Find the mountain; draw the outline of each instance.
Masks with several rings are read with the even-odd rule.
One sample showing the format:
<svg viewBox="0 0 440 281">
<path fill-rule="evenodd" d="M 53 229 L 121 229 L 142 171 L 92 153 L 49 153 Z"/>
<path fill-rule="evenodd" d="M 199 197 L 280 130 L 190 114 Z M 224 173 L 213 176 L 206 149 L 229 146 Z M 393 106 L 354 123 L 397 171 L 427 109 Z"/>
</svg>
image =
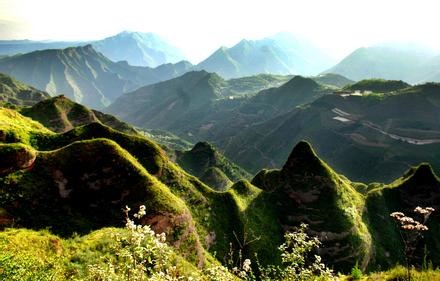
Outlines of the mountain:
<svg viewBox="0 0 440 281">
<path fill-rule="evenodd" d="M 45 99 L 50 97 L 48 93 L 38 90 L 30 86 L 24 84 L 16 80 L 11 77 L 4 74 L 0 73 L 0 103 L 7 103 L 15 105 L 23 106 L 27 106 L 32 105 Z"/>
<path fill-rule="evenodd" d="M 415 48 L 396 45 L 384 45 L 380 46 L 366 47 L 357 49 L 346 57 L 341 62 L 324 72 L 339 74 L 353 80 L 358 80 L 374 78 L 379 78 L 391 80 L 402 80 L 411 83 L 417 83 L 424 80 L 422 74 L 425 72 L 422 67 L 424 63 L 433 57 L 434 53 L 430 51 L 415 47 Z"/>
<path fill-rule="evenodd" d="M 228 138 L 247 128 L 248 126 L 259 123 L 291 110 L 296 107 L 312 101 L 323 95 L 331 93 L 332 90 L 316 83 L 312 79 L 296 76 L 278 88 L 265 89 L 254 95 L 237 97 L 225 96 L 230 93 L 230 80 L 224 80 L 217 75 L 202 71 L 188 73 L 175 79 L 144 87 L 122 96 L 106 109 L 110 113 L 115 115 L 125 121 L 146 129 L 160 129 L 169 131 L 191 141 L 207 140 L 212 141 L 217 145 Z"/>
<path fill-rule="evenodd" d="M 411 263 L 420 265 L 423 258 L 431 260 L 434 263 L 440 260 L 437 249 L 432 248 L 427 252 L 419 245 L 437 245 L 439 237 L 435 234 L 439 221 L 438 214 L 434 213 L 429 217 L 413 212 L 417 206 L 432 207 L 436 210 L 439 210 L 440 196 L 439 198 L 440 184 L 438 176 L 434 173 L 431 166 L 425 162 L 409 169 L 402 177 L 398 178 L 388 185 L 377 184 L 372 186 L 366 200 L 366 205 L 368 212 L 365 212 L 366 221 L 368 221 L 370 226 L 370 231 L 377 241 L 374 245 L 374 251 L 376 255 L 377 264 L 383 267 L 388 267 L 404 257 L 402 241 L 398 239 L 384 239 L 380 237 L 398 237 L 399 233 L 394 221 L 390 220 L 381 214 L 399 211 L 421 222 L 428 219 L 426 223 L 429 230 L 420 236 L 419 240 L 416 244 L 413 253 L 409 258 Z M 393 255 L 389 255 L 392 251 Z"/>
<path fill-rule="evenodd" d="M 186 112 L 199 108 L 212 100 L 218 99 L 223 97 L 222 88 L 225 82 L 221 77 L 214 73 L 209 73 L 205 71 L 192 71 L 173 79 L 140 88 L 133 92 L 125 94 L 119 98 L 109 107 L 106 110 L 131 123 L 140 127 L 152 129 L 166 129 L 167 124 L 180 119 Z"/>
<path fill-rule="evenodd" d="M 136 129 L 112 116 L 95 110 L 92 110 L 80 104 L 74 102 L 63 96 L 56 96 L 58 97 L 49 98 L 36 104 L 31 107 L 21 108 L 20 113 L 39 122 L 52 131 L 60 133 L 66 132 L 76 127 L 89 124 L 95 122 L 99 122 L 108 126 L 116 130 L 130 134 L 136 134 Z"/>
<path fill-rule="evenodd" d="M 198 69 L 203 69 L 210 72 L 215 72 L 226 78 L 233 78 L 264 73 L 279 74 L 291 74 L 310 75 L 315 74 L 331 65 L 332 61 L 320 50 L 303 40 L 300 40 L 289 34 L 278 34 L 274 36 L 259 40 L 242 40 L 231 48 L 221 47 L 210 56 L 195 67 Z"/>
<path fill-rule="evenodd" d="M 368 231 L 367 225 L 363 222 L 362 215 L 364 204 L 362 196 L 348 179 L 336 173 L 325 163 L 319 158 L 307 142 L 299 142 L 293 149 L 281 170 L 264 170 L 258 173 L 252 181 L 253 185 L 271 193 L 277 210 L 277 220 L 282 226 L 284 231 L 289 231 L 299 224 L 304 223 L 308 224 L 310 232 L 318 234 L 323 244 L 320 254 L 326 259 L 333 258 L 335 265 L 339 268 L 349 268 L 353 260 L 357 261 L 361 268 L 366 268 L 370 260 L 372 239 Z"/>
<path fill-rule="evenodd" d="M 156 34 L 152 33 L 145 33 L 124 31 L 114 36 L 97 41 L 91 43 L 94 48 L 113 61 L 127 61 L 130 65 L 141 66 L 156 67 L 163 64 L 172 63 L 176 63 L 185 59 L 185 58 L 181 51 L 164 40 Z"/>
<path fill-rule="evenodd" d="M 180 166 L 191 174 L 196 176 L 203 182 L 217 190 L 225 190 L 232 185 L 232 183 L 242 179 L 250 179 L 250 174 L 230 161 L 225 157 L 214 147 L 210 144 L 205 142 L 198 142 L 190 151 L 176 151 L 176 161 Z"/>
<path fill-rule="evenodd" d="M 124 92 L 149 84 L 168 79 L 184 72 L 190 67 L 189 63 L 183 62 L 174 65 L 168 64 L 156 68 L 134 67 L 123 62 L 119 63 L 114 63 L 100 53 L 95 51 L 90 44 L 83 47 L 37 51 L 30 53 L 0 59 L 0 71 L 4 72 L 19 80 L 46 91 L 52 95 L 63 94 L 75 101 L 96 108 L 101 108 L 107 105 Z"/>
<path fill-rule="evenodd" d="M 94 49 L 103 54 L 111 60 L 115 62 L 120 61 L 127 61 L 130 65 L 141 66 L 156 67 L 163 64 L 176 63 L 186 59 L 181 51 L 159 36 L 159 35 L 152 33 L 131 32 L 125 31 L 115 35 L 101 40 L 89 41 L 64 42 L 50 41 L 14 40 L 0 40 L 0 55 L 14 55 L 49 49 L 61 49 L 71 47 L 75 47 L 84 46 L 88 44 L 92 45 Z"/>
<path fill-rule="evenodd" d="M 399 176 L 410 167 L 421 162 L 430 162 L 435 171 L 440 171 L 440 163 L 438 162 L 440 141 L 439 136 L 438 117 L 440 84 L 430 83 L 397 90 L 390 94 L 375 93 L 359 95 L 340 94 L 326 95 L 317 99 L 306 107 L 294 109 L 283 115 L 236 132 L 229 138 L 215 144 L 229 157 L 239 165 L 254 173 L 264 167 L 280 167 L 290 151 L 287 149 L 302 139 L 310 141 L 323 158 L 338 171 L 357 181 L 371 182 L 375 181 L 388 182 Z M 384 84 L 380 81 L 374 86 L 374 80 L 369 82 L 371 91 Z"/>
</svg>

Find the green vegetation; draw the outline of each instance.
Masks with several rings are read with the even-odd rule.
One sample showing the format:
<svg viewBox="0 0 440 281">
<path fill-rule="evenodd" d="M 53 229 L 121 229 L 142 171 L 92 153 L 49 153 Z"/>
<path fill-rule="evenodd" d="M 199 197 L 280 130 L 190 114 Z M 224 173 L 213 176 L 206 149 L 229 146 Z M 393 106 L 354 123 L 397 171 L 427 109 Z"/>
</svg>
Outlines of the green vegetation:
<svg viewBox="0 0 440 281">
<path fill-rule="evenodd" d="M 374 79 L 366 79 L 347 86 L 343 88 L 343 90 L 356 91 L 368 91 L 378 93 L 388 93 L 393 92 L 404 89 L 410 87 L 410 85 L 406 83 L 401 80 L 394 80 Z"/>
<path fill-rule="evenodd" d="M 134 128 L 112 116 L 95 110 L 91 110 L 83 105 L 74 102 L 62 95 L 47 99 L 36 104 L 31 107 L 27 107 L 20 110 L 20 113 L 33 119 L 39 122 L 54 132 L 65 132 L 82 125 L 86 125 L 95 122 L 100 122 L 119 131 L 130 134 L 134 134 L 137 132 Z"/>
<path fill-rule="evenodd" d="M 180 155 L 193 174 L 197 170 L 202 171 L 206 183 L 210 183 L 204 176 L 212 176 L 217 183 L 235 177 L 235 183 L 225 191 L 216 191 L 172 162 L 158 144 L 138 134 L 125 134 L 98 122 L 90 123 L 63 133 L 54 133 L 40 124 L 11 109 L 1 108 L 0 113 L 1 136 L 0 155 L 3 160 L 0 169 L 0 227 L 20 227 L 38 230 L 49 228 L 50 233 L 25 230 L 8 230 L 18 237 L 20 232 L 29 233 L 29 237 L 42 236 L 35 244 L 44 248 L 39 254 L 32 252 L 39 250 L 19 248 L 20 254 L 14 254 L 15 246 L 5 246 L 7 250 L 0 260 L 6 269 L 0 272 L 24 277 L 32 268 L 43 279 L 50 277 L 61 279 L 69 277 L 83 279 L 90 273 L 86 264 L 90 261 L 95 265 L 93 273 L 95 277 L 119 266 L 124 259 L 116 259 L 109 254 L 109 239 L 103 237 L 100 246 L 86 240 L 109 227 L 121 227 L 123 220 L 120 210 L 126 206 L 145 206 L 145 215 L 138 223 L 150 225 L 154 231 L 166 234 L 168 245 L 173 246 L 169 257 L 178 272 L 192 272 L 197 275 L 226 274 L 218 262 L 226 263 L 229 258 L 242 272 L 248 259 L 256 262 L 256 254 L 261 268 L 286 268 L 285 259 L 281 256 L 274 258 L 274 252 L 282 244 L 285 231 L 294 231 L 302 222 L 309 224 L 309 231 L 323 242 L 320 252 L 324 262 L 336 270 L 348 273 L 358 261 L 358 269 L 367 272 L 380 268 L 390 268 L 405 261 L 397 230 L 388 216 L 391 210 L 407 210 L 419 205 L 439 208 L 438 193 L 440 182 L 429 165 L 423 165 L 410 171 L 390 185 L 354 183 L 336 172 L 318 157 L 307 141 L 297 143 L 281 170 L 264 170 L 257 174 L 252 181 L 236 180 L 248 175 L 221 155 L 208 143 L 199 143 L 191 150 Z M 438 217 L 433 217 L 428 224 L 430 231 L 422 241 L 428 245 L 427 259 L 435 265 L 439 265 Z M 316 83 L 303 78 L 297 78 L 291 83 L 300 83 L 304 89 L 315 89 Z M 0 245 L 10 245 L 10 236 L 0 239 Z M 67 100 L 62 109 L 69 111 L 72 104 Z M 80 118 L 82 114 L 73 114 L 70 123 Z M 108 233 L 124 233 L 114 229 Z M 83 236 L 71 238 L 75 232 Z M 58 246 L 51 246 L 51 238 Z M 284 90 L 292 86 L 286 83 Z M 422 248 L 418 247 L 418 258 Z M 119 251 L 124 252 L 120 243 Z"/>
<path fill-rule="evenodd" d="M 228 96 L 236 96 L 248 94 L 255 94 L 262 90 L 274 87 L 278 87 L 290 80 L 292 77 L 292 75 L 284 75 L 262 74 L 251 76 L 238 78 L 227 80 L 228 84 L 228 89 L 225 95 Z"/>
<path fill-rule="evenodd" d="M 183 152 L 177 151 L 176 154 L 177 157 L 176 162 L 183 168 L 191 174 L 196 176 L 206 183 L 210 186 L 218 190 L 224 190 L 229 187 L 232 183 L 241 179 L 250 179 L 250 174 L 227 159 L 210 144 L 205 142 L 199 142 L 191 150 Z"/>
</svg>

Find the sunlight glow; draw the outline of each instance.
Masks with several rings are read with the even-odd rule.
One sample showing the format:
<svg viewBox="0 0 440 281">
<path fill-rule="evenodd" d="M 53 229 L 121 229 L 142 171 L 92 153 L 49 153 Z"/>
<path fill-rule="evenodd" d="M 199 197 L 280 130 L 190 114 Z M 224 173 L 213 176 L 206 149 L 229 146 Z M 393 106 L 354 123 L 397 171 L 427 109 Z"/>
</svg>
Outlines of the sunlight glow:
<svg viewBox="0 0 440 281">
<path fill-rule="evenodd" d="M 0 0 L 0 27 L 5 30 L 0 30 L 1 39 L 32 39 L 71 40 L 100 39 L 125 30 L 157 33 L 182 49 L 191 61 L 198 62 L 222 45 L 231 46 L 244 38 L 257 39 L 272 35 L 281 31 L 287 31 L 307 38 L 337 57 L 341 57 L 359 47 L 392 40 L 414 41 L 437 48 L 440 47 L 440 37 L 436 35 L 439 22 L 437 14 L 440 9 L 440 2 L 436 1 L 376 0 L 362 1 L 354 0 L 309 0 L 305 1 L 273 0 L 269 1 L 231 0 L 190 0 L 186 1 L 170 0 L 112 0 L 102 1 L 78 0 L 74 1 L 58 0 Z"/>
</svg>

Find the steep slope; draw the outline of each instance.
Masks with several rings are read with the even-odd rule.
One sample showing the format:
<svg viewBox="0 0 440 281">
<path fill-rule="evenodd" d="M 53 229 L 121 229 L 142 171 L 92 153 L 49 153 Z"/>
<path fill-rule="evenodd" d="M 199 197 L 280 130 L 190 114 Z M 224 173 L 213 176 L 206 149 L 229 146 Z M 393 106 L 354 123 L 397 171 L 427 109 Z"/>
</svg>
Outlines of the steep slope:
<svg viewBox="0 0 440 281">
<path fill-rule="evenodd" d="M 22 83 L 16 80 L 11 77 L 4 74 L 0 73 L 0 103 L 7 103 L 15 105 L 23 106 L 27 106 L 32 105 L 45 99 L 50 97 L 48 93 L 41 91 L 29 86 Z"/>
<path fill-rule="evenodd" d="M 230 139 L 222 141 L 228 145 L 218 146 L 225 151 L 225 155 L 229 157 L 239 165 L 254 173 L 264 167 L 280 167 L 289 153 L 289 148 L 302 139 L 310 141 L 323 158 L 338 171 L 343 173 L 353 180 L 368 182 L 376 181 L 389 182 L 400 175 L 411 166 L 423 162 L 430 162 L 437 172 L 440 168 L 439 158 L 440 132 L 438 116 L 440 86 L 432 83 L 407 88 L 390 95 L 374 94 L 344 96 L 335 94 L 321 97 L 307 107 L 295 109 L 286 114 L 260 124 L 257 124 L 239 132 Z"/>
<path fill-rule="evenodd" d="M 249 179 L 250 175 L 244 170 L 233 163 L 217 151 L 217 149 L 210 144 L 205 142 L 199 142 L 190 151 L 176 151 L 177 157 L 176 161 L 180 166 L 191 174 L 195 175 L 208 185 L 218 190 L 226 190 L 232 183 L 242 179 Z"/>
<path fill-rule="evenodd" d="M 171 123 L 179 119 L 187 112 L 197 109 L 210 102 L 223 96 L 222 87 L 225 82 L 222 78 L 215 74 L 204 71 L 195 71 L 184 74 L 180 77 L 152 85 L 141 88 L 133 92 L 125 94 L 115 101 L 107 110 L 121 118 L 141 127 L 153 129 L 158 128 L 164 129 Z"/>
<path fill-rule="evenodd" d="M 303 222 L 309 224 L 309 231 L 320 238 L 323 243 L 320 253 L 323 257 L 339 268 L 349 269 L 355 259 L 363 269 L 370 263 L 371 247 L 371 238 L 367 228 L 363 221 L 361 216 L 364 205 L 362 195 L 357 192 L 349 180 L 337 174 L 318 157 L 307 142 L 299 142 L 295 147 L 281 170 L 262 171 L 252 180 L 252 184 L 264 190 L 272 192 L 278 209 L 278 220 L 286 232 Z"/>
<path fill-rule="evenodd" d="M 85 231 L 106 225 L 120 226 L 121 214 L 119 206 L 128 205 L 127 189 L 134 186 L 148 189 L 151 178 L 145 179 L 145 173 L 154 177 L 152 180 L 165 188 L 166 192 L 183 200 L 189 212 L 175 214 L 154 208 L 156 203 L 150 205 L 152 213 L 151 222 L 156 230 L 161 232 L 171 228 L 168 232 L 177 246 L 190 261 L 200 266 L 210 257 L 205 251 L 215 252 L 221 257 L 226 257 L 229 247 L 229 243 L 234 241 L 233 232 L 239 233 L 241 225 L 237 215 L 235 204 L 229 194 L 216 192 L 211 189 L 170 161 L 163 150 L 156 144 L 141 136 L 121 133 L 99 123 L 95 123 L 75 128 L 63 134 L 54 134 L 38 123 L 29 119 L 10 109 L 0 109 L 0 119 L 7 122 L 0 122 L 0 141 L 8 143 L 0 148 L 5 155 L 15 150 L 17 157 L 7 157 L 15 160 L 21 155 L 28 155 L 20 162 L 12 162 L 1 169 L 9 174 L 0 176 L 0 204 L 6 204 L 7 208 L 3 207 L 2 212 L 11 215 L 16 214 L 16 219 L 2 220 L 8 226 L 19 217 L 24 226 L 37 228 L 55 225 L 53 231 L 66 234 Z M 104 219 L 100 216 L 95 218 L 87 216 L 83 212 L 91 213 L 96 206 L 87 200 L 71 207 L 53 206 L 61 209 L 60 213 L 71 212 L 73 221 L 57 222 L 58 216 L 39 204 L 33 204 L 32 208 L 42 208 L 40 220 L 34 221 L 28 209 L 20 209 L 12 202 L 19 196 L 24 204 L 38 203 L 41 195 L 47 202 L 46 206 L 58 205 L 61 194 L 68 194 L 72 189 L 81 191 L 81 197 L 102 198 L 102 204 L 107 204 L 104 212 L 112 212 L 113 217 Z M 38 150 L 36 160 L 28 165 L 26 160 L 32 157 L 16 147 L 17 143 L 27 144 Z M 54 187 L 48 197 L 34 189 L 34 182 L 43 185 L 42 189 Z M 163 202 L 158 202 L 157 207 L 172 204 L 174 209 L 182 204 L 165 198 Z M 133 195 L 133 200 L 144 200 L 143 204 L 149 204 L 148 198 Z M 26 190 L 26 196 L 13 195 L 21 190 Z M 100 190 L 105 193 L 96 197 Z M 159 194 L 155 194 L 159 198 L 164 198 Z"/>
<path fill-rule="evenodd" d="M 141 66 L 156 67 L 163 64 L 170 63 L 176 63 L 185 59 L 185 58 L 181 51 L 164 40 L 156 34 L 152 33 L 145 33 L 124 31 L 116 35 L 97 41 L 92 42 L 93 47 L 110 59 L 114 61 L 127 61 L 130 65 Z"/>
<path fill-rule="evenodd" d="M 420 68 L 424 62 L 431 58 L 434 54 L 432 52 L 421 49 L 402 46 L 376 46 L 357 49 L 352 53 L 346 57 L 340 62 L 324 73 L 333 73 L 342 75 L 350 79 L 357 80 L 376 78 L 399 80 L 403 80 L 412 83 L 416 83 L 422 80 L 420 76 L 424 71 Z"/>
<path fill-rule="evenodd" d="M 252 41 L 244 39 L 231 48 L 221 47 L 209 57 L 196 66 L 197 69 L 203 69 L 210 72 L 215 72 L 226 78 L 232 78 L 253 75 L 262 73 L 281 74 L 293 74 L 308 75 L 315 74 L 330 65 L 331 60 L 320 50 L 305 41 L 300 40 L 289 34 L 277 34 L 277 35 L 259 40 Z"/>
<path fill-rule="evenodd" d="M 96 108 L 100 108 L 107 105 L 124 92 L 145 85 L 171 78 L 185 72 L 190 66 L 184 62 L 174 65 L 164 65 L 155 69 L 130 66 L 126 63 L 115 63 L 94 50 L 90 44 L 83 47 L 38 51 L 26 54 L 0 59 L 0 70 L 14 77 L 39 89 L 46 90 L 50 95 L 64 94 L 75 101 Z"/>
<path fill-rule="evenodd" d="M 134 128 L 112 116 L 95 110 L 91 110 L 80 104 L 74 102 L 63 96 L 59 96 L 50 98 L 36 104 L 31 107 L 21 109 L 20 112 L 24 115 L 29 117 L 43 124 L 47 128 L 55 132 L 59 132 L 60 133 L 68 131 L 75 127 L 89 124 L 95 122 L 100 122 L 119 131 L 131 134 L 137 133 Z"/>
<path fill-rule="evenodd" d="M 134 206 L 145 205 L 147 216 L 144 222 L 151 225 L 159 232 L 167 232 L 171 243 L 185 247 L 185 254 L 199 256 L 202 262 L 201 246 L 194 228 L 194 223 L 191 216 L 184 203 L 170 192 L 168 188 L 151 175 L 129 154 L 113 141 L 102 139 L 95 139 L 86 141 L 74 142 L 58 150 L 45 152 L 39 152 L 31 168 L 7 175 L 0 179 L 1 191 L 1 206 L 16 224 L 22 227 L 38 229 L 50 226 L 54 232 L 68 236 L 74 232 L 83 233 L 109 225 L 118 225 L 123 218 L 120 210 L 127 205 Z M 178 229 L 180 234 L 174 234 Z M 189 244 L 186 239 L 192 240 Z"/>
<path fill-rule="evenodd" d="M 416 167 L 412 167 L 404 175 L 388 185 L 384 185 L 374 186 L 368 194 L 366 202 L 367 209 L 365 211 L 364 216 L 368 219 L 371 232 L 374 237 L 375 242 L 376 263 L 384 267 L 388 267 L 391 265 L 404 260 L 404 249 L 398 228 L 395 223 L 387 214 L 398 211 L 403 213 L 423 223 L 427 218 L 428 231 L 419 237 L 414 246 L 416 249 L 412 257 L 410 262 L 414 264 L 420 265 L 424 259 L 428 260 L 436 264 L 440 262 L 439 248 L 440 240 L 437 234 L 439 222 L 439 218 L 438 211 L 440 207 L 440 181 L 433 171 L 429 164 L 424 163 Z M 414 210 L 417 206 L 426 207 L 433 207 L 436 211 L 428 218 L 422 216 L 415 213 Z M 428 251 L 424 251 L 424 245 L 428 245 Z"/>
</svg>

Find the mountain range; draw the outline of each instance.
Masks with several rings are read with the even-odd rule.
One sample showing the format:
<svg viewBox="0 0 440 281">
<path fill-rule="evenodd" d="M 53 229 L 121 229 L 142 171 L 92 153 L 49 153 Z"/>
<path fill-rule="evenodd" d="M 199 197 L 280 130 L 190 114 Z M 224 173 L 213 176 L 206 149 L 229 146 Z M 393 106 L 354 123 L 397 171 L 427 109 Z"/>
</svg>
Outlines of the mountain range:
<svg viewBox="0 0 440 281">
<path fill-rule="evenodd" d="M 310 141 L 325 160 L 341 172 L 355 180 L 364 181 L 391 181 L 410 167 L 421 162 L 430 162 L 437 172 L 440 167 L 438 160 L 438 129 L 436 118 L 438 109 L 437 94 L 440 90 L 439 85 L 431 83 L 415 86 L 411 86 L 405 82 L 375 79 L 361 81 L 344 87 L 340 90 L 319 84 L 312 79 L 296 76 L 278 88 L 265 89 L 254 95 L 230 99 L 222 95 L 222 81 L 217 75 L 204 72 L 191 72 L 180 77 L 128 93 L 118 99 L 106 110 L 124 120 L 141 128 L 166 130 L 192 142 L 208 141 L 214 144 L 230 158 L 250 172 L 256 172 L 265 167 L 280 167 L 289 152 L 289 148 L 302 139 Z M 187 91 L 182 85 L 190 87 Z"/>
<path fill-rule="evenodd" d="M 195 69 L 202 69 L 211 72 L 215 72 L 221 76 L 227 78 L 233 78 L 254 75 L 263 73 L 278 74 L 284 75 L 289 74 L 314 75 L 331 65 L 335 62 L 321 50 L 308 43 L 304 40 L 299 40 L 291 34 L 285 33 L 281 33 L 274 36 L 258 40 L 248 40 L 244 39 L 231 48 L 221 47 L 210 56 L 197 65 Z"/>
<path fill-rule="evenodd" d="M 375 46 L 359 48 L 354 51 L 343 59 L 337 64 L 323 73 L 335 73 L 357 81 L 362 79 L 379 78 L 390 80 L 402 80 L 412 84 L 428 82 L 440 82 L 439 78 L 437 74 L 439 70 L 438 57 L 438 53 L 422 47 L 401 45 L 397 44 L 384 44 Z"/>
<path fill-rule="evenodd" d="M 126 91 L 133 90 L 141 86 L 168 79 L 184 73 L 191 65 L 185 61 L 175 64 L 165 64 L 156 68 L 140 67 L 135 67 L 123 62 L 115 63 L 98 52 L 90 45 L 80 47 L 37 51 L 21 55 L 17 55 L 0 59 L 0 71 L 12 76 L 17 79 L 53 95 L 63 94 L 78 102 L 96 108 L 101 108 L 109 104 L 117 97 Z"/>
<path fill-rule="evenodd" d="M 172 63 L 176 63 L 186 59 L 180 50 L 166 41 L 156 34 L 152 33 L 131 32 L 125 31 L 113 36 L 105 38 L 101 40 L 91 41 L 63 42 L 49 41 L 13 40 L 0 40 L 0 55 L 13 55 L 26 53 L 48 49 L 62 49 L 70 47 L 76 47 L 91 44 L 95 49 L 103 54 L 110 59 L 116 62 L 121 61 L 126 61 L 130 64 L 136 66 L 141 66 L 156 67 L 163 64 Z"/>
</svg>

